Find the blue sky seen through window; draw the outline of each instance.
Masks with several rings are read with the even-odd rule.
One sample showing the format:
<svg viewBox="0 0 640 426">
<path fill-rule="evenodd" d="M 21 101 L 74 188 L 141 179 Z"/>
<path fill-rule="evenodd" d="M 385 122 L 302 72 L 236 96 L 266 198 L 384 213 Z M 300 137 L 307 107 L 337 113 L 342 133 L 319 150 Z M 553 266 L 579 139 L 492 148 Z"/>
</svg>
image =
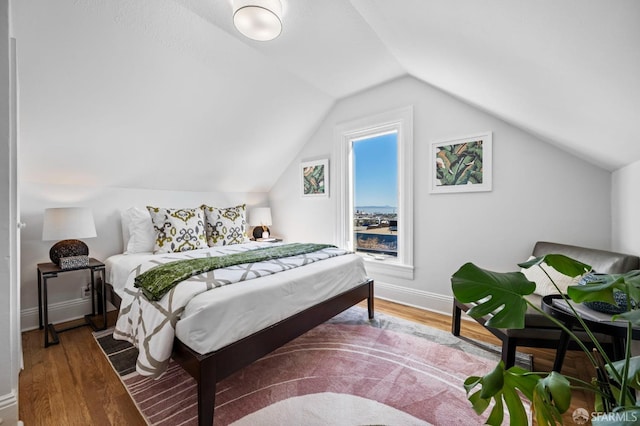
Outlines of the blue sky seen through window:
<svg viewBox="0 0 640 426">
<path fill-rule="evenodd" d="M 355 247 L 356 251 L 363 252 L 373 256 L 389 256 L 396 257 L 398 248 L 397 242 L 398 172 L 397 132 L 384 134 L 361 139 L 353 142 L 352 148 L 353 152 L 354 205 L 355 209 L 353 219 Z"/>
<path fill-rule="evenodd" d="M 396 208 L 398 196 L 397 191 L 398 184 L 397 179 L 397 132 L 391 133 L 355 141 L 353 145 L 354 163 L 354 203 L 356 208 L 367 206 L 388 206 Z"/>
</svg>

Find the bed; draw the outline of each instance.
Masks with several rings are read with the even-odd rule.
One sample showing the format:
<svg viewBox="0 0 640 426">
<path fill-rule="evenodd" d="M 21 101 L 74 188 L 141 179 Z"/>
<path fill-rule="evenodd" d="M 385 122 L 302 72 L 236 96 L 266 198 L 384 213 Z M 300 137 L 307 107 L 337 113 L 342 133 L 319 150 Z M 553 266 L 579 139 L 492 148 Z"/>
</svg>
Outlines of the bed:
<svg viewBox="0 0 640 426">
<path fill-rule="evenodd" d="M 301 265 L 275 273 L 262 263 L 252 267 L 254 278 L 232 284 L 227 282 L 225 269 L 217 270 L 208 280 L 200 276 L 199 282 L 225 283 L 212 290 L 199 292 L 189 300 L 176 318 L 173 338 L 169 350 L 171 357 L 196 379 L 198 391 L 198 416 L 200 426 L 213 424 L 216 387 L 217 382 L 350 307 L 366 299 L 369 318 L 373 318 L 373 281 L 367 278 L 362 258 L 352 253 L 341 253 L 309 262 L 306 255 Z M 252 242 L 226 247 L 216 247 L 182 253 L 159 255 L 143 253 L 115 255 L 105 261 L 107 272 L 107 291 L 105 296 L 118 308 L 127 306 L 130 302 L 134 278 L 151 265 L 184 258 L 219 256 L 240 251 L 269 247 L 281 244 Z M 144 359 L 138 362 L 138 370 L 141 374 L 154 375 L 146 369 L 157 362 L 144 363 Z M 117 325 L 124 323 L 122 310 Z M 341 249 L 327 248 L 329 253 Z M 279 260 L 274 263 L 288 263 Z"/>
</svg>

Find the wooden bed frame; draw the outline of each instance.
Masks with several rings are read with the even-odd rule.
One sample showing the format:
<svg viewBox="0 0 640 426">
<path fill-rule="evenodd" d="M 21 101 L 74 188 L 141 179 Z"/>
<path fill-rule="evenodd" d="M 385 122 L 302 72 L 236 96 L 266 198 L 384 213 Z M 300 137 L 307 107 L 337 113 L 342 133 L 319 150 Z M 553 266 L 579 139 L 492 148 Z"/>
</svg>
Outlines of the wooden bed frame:
<svg viewBox="0 0 640 426">
<path fill-rule="evenodd" d="M 215 351 L 203 355 L 196 352 L 175 337 L 172 358 L 197 380 L 198 396 L 198 425 L 203 426 L 213 425 L 216 388 L 218 382 L 292 340 L 367 298 L 368 318 L 374 319 L 374 282 L 370 279 L 355 287 L 296 314 L 240 340 Z M 108 283 L 106 295 L 113 305 L 119 308 L 121 300 Z"/>
</svg>

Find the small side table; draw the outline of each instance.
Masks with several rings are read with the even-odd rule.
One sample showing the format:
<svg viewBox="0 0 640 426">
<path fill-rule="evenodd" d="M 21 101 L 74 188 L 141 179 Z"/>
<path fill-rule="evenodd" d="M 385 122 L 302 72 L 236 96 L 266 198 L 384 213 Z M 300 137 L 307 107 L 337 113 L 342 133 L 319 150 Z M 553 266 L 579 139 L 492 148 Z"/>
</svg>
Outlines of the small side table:
<svg viewBox="0 0 640 426">
<path fill-rule="evenodd" d="M 45 348 L 59 343 L 58 333 L 59 333 L 87 325 L 91 326 L 95 330 L 103 330 L 107 328 L 106 302 L 105 279 L 105 264 L 94 258 L 90 258 L 89 265 L 85 267 L 70 269 L 62 269 L 57 265 L 53 263 L 41 263 L 37 265 L 38 277 L 39 328 L 40 329 L 45 328 L 44 339 L 44 344 Z M 83 270 L 88 268 L 91 273 L 91 301 L 92 309 L 91 314 L 85 315 L 85 323 L 65 328 L 60 330 L 56 330 L 53 324 L 49 323 L 48 316 L 48 290 L 47 283 L 50 278 L 56 278 L 60 274 L 72 271 Z M 101 286 L 100 301 L 96 301 L 96 280 L 95 275 L 98 271 Z M 96 310 L 103 315 L 103 324 L 99 326 L 94 323 L 93 318 L 96 314 Z M 48 340 L 51 333 L 52 340 Z"/>
</svg>

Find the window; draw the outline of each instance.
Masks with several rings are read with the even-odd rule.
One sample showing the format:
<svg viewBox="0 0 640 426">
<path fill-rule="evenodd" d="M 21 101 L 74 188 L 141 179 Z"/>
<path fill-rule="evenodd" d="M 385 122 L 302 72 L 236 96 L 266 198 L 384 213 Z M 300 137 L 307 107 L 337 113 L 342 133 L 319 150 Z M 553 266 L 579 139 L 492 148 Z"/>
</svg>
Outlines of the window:
<svg viewBox="0 0 640 426">
<path fill-rule="evenodd" d="M 337 193 L 339 201 L 338 239 L 339 244 L 362 255 L 370 262 L 367 266 L 369 270 L 379 269 L 385 273 L 406 278 L 413 278 L 413 164 L 412 107 L 368 117 L 341 125 L 337 128 L 336 139 L 338 178 Z"/>
<path fill-rule="evenodd" d="M 386 256 L 397 257 L 397 239 L 398 184 L 397 173 L 398 168 L 397 153 L 397 131 L 390 132 L 352 140 L 351 145 L 352 153 L 351 157 L 353 174 L 352 197 L 354 201 L 353 222 L 353 249 L 360 253 L 365 253 L 381 260 Z"/>
</svg>

